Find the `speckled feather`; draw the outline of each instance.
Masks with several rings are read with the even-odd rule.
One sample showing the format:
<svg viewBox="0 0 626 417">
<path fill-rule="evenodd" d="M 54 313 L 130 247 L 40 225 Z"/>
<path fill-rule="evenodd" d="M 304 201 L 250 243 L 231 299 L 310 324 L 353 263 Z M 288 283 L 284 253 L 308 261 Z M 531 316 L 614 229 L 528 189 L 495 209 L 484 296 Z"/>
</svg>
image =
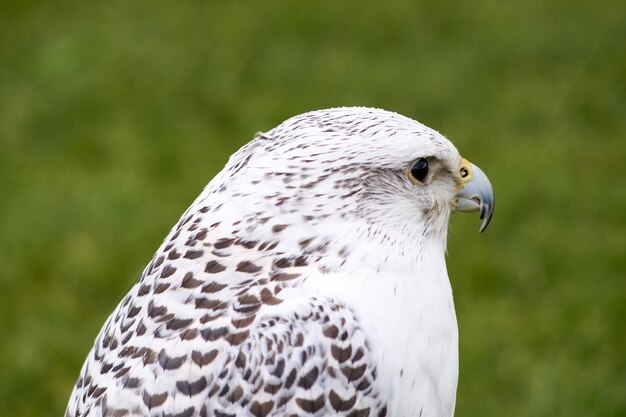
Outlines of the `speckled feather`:
<svg viewBox="0 0 626 417">
<path fill-rule="evenodd" d="M 176 224 L 135 285 L 108 318 L 84 364 L 69 403 L 66 416 L 412 416 L 452 416 L 458 370 L 456 321 L 444 256 L 450 203 L 458 185 L 451 172 L 461 159 L 453 144 L 436 132 L 408 118 L 381 110 L 362 108 L 339 108 L 308 113 L 290 119 L 267 133 L 261 133 L 231 157 L 223 171 L 215 177 Z M 406 168 L 420 156 L 438 161 L 429 184 L 415 185 L 407 177 Z"/>
</svg>

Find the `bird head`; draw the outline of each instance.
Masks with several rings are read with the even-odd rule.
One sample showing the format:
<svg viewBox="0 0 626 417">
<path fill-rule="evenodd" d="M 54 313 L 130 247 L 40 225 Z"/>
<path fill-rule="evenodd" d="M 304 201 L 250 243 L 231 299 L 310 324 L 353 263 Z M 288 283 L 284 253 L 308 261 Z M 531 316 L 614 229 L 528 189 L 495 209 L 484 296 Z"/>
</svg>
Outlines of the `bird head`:
<svg viewBox="0 0 626 417">
<path fill-rule="evenodd" d="M 268 132 L 259 134 L 231 158 L 226 168 L 214 181 L 209 190 L 228 193 L 229 210 L 246 225 L 242 232 L 267 239 L 269 234 L 280 234 L 283 241 L 302 248 L 309 239 L 319 241 L 319 246 L 340 248 L 346 239 L 395 244 L 401 252 L 410 250 L 406 242 L 436 241 L 445 245 L 449 216 L 454 210 L 462 212 L 479 211 L 482 219 L 481 232 L 487 227 L 494 211 L 494 194 L 490 183 L 483 171 L 462 157 L 452 143 L 438 132 L 406 117 L 387 111 L 368 108 L 337 108 L 312 112 L 291 118 Z"/>
</svg>

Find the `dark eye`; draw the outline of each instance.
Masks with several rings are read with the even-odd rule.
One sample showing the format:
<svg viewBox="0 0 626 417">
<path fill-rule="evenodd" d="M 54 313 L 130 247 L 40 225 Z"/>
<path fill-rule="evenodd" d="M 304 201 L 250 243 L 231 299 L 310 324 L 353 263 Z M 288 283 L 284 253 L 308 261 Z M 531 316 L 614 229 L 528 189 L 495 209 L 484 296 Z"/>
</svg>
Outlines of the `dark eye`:
<svg viewBox="0 0 626 417">
<path fill-rule="evenodd" d="M 429 172 L 429 168 L 427 159 L 421 158 L 415 163 L 411 169 L 411 174 L 414 179 L 420 182 L 424 182 Z"/>
</svg>

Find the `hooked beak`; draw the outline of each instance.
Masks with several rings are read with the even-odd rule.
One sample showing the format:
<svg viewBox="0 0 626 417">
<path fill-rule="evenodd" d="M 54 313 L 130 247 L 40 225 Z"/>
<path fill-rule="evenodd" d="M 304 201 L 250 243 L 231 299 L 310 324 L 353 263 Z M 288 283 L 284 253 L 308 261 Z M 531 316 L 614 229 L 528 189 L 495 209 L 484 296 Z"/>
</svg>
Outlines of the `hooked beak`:
<svg viewBox="0 0 626 417">
<path fill-rule="evenodd" d="M 482 221 L 479 231 L 482 233 L 487 227 L 493 215 L 495 204 L 495 200 L 493 188 L 487 176 L 480 168 L 463 158 L 460 170 L 461 180 L 465 184 L 455 197 L 454 204 L 455 210 L 461 212 L 473 212 L 480 211 L 480 218 Z"/>
</svg>

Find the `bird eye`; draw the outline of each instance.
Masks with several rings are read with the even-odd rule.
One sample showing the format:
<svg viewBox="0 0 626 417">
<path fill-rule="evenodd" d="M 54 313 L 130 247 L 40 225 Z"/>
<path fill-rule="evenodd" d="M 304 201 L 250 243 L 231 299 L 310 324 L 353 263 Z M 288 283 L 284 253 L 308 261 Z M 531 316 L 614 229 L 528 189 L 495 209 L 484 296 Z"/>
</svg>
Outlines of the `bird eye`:
<svg viewBox="0 0 626 417">
<path fill-rule="evenodd" d="M 410 171 L 412 177 L 419 182 L 423 183 L 427 177 L 429 172 L 429 167 L 427 159 L 421 158 L 413 165 Z"/>
</svg>

